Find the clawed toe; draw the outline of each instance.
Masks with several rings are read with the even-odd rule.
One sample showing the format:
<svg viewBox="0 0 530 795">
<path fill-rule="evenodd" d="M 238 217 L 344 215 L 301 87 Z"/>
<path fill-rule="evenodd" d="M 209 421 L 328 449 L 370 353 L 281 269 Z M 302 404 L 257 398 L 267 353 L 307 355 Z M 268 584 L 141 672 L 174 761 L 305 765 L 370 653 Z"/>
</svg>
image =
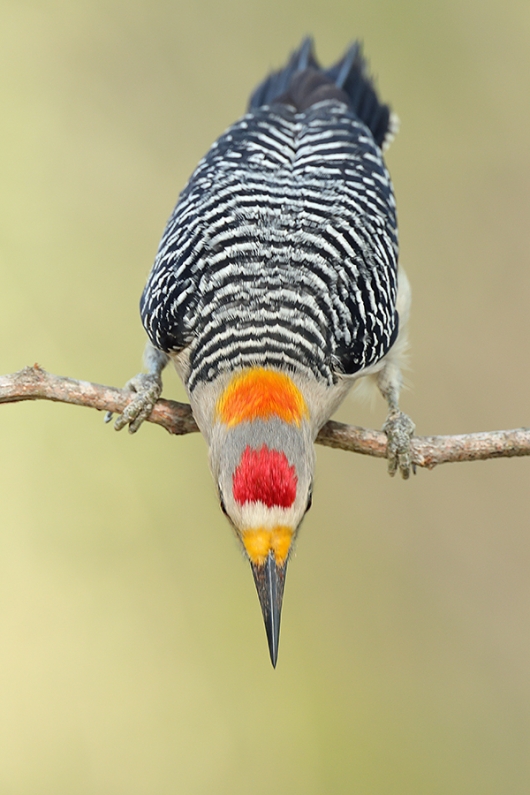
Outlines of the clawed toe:
<svg viewBox="0 0 530 795">
<path fill-rule="evenodd" d="M 411 440 L 414 434 L 415 426 L 411 419 L 405 414 L 399 410 L 391 411 L 383 427 L 388 439 L 387 446 L 388 472 L 393 477 L 398 469 L 404 479 L 409 478 L 411 469 L 415 475 L 415 466 L 412 460 L 411 449 Z"/>
<path fill-rule="evenodd" d="M 127 425 L 129 425 L 129 432 L 134 433 L 139 429 L 141 425 L 150 415 L 161 393 L 162 385 L 160 377 L 152 374 L 139 374 L 133 378 L 125 385 L 125 389 L 136 394 L 124 410 L 117 418 L 114 424 L 114 428 L 119 431 Z M 112 418 L 112 412 L 107 412 L 104 419 L 105 422 L 109 422 Z"/>
</svg>

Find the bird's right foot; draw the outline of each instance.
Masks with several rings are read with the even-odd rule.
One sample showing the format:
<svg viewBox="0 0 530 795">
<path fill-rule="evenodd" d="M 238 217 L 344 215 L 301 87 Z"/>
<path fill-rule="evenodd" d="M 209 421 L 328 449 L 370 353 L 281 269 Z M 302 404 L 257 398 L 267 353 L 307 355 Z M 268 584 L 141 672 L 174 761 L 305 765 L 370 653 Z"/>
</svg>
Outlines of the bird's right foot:
<svg viewBox="0 0 530 795">
<path fill-rule="evenodd" d="M 414 434 L 415 426 L 411 419 L 405 414 L 398 409 L 391 410 L 383 427 L 388 439 L 387 444 L 388 473 L 393 477 L 398 469 L 404 479 L 408 479 L 411 471 L 415 474 L 415 466 L 412 460 L 411 449 L 411 440 Z"/>
</svg>

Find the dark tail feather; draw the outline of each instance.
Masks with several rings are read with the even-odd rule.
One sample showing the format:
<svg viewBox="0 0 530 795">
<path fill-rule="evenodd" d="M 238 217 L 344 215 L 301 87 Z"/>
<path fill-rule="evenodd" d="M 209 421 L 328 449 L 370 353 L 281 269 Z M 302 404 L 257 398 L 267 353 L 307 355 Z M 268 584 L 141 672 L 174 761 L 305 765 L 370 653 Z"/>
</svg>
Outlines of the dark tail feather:
<svg viewBox="0 0 530 795">
<path fill-rule="evenodd" d="M 255 90 L 251 96 L 249 103 L 249 109 L 254 109 L 274 102 L 277 98 L 286 93 L 295 74 L 310 68 L 320 70 L 320 67 L 314 56 L 313 49 L 313 41 L 311 37 L 306 37 L 298 49 L 292 54 L 286 67 L 276 72 L 271 73 Z"/>
<path fill-rule="evenodd" d="M 313 53 L 313 41 L 306 37 L 298 50 L 294 52 L 285 68 L 272 74 L 257 87 L 250 100 L 250 109 L 275 102 L 292 105 L 299 111 L 305 110 L 313 104 L 328 99 L 338 99 L 349 105 L 360 119 L 370 130 L 377 144 L 383 148 L 387 147 L 397 131 L 397 117 L 391 113 L 390 107 L 379 100 L 362 53 L 362 45 L 356 41 L 338 62 L 327 70 L 321 68 Z"/>
<path fill-rule="evenodd" d="M 372 80 L 369 74 L 367 65 L 362 53 L 362 46 L 360 42 L 355 42 L 349 49 L 341 60 L 325 72 L 328 77 L 341 87 L 348 96 L 350 104 L 356 114 L 369 128 L 379 146 L 388 145 L 397 131 L 397 118 L 392 114 L 389 106 L 380 102 Z"/>
<path fill-rule="evenodd" d="M 362 48 L 360 42 L 357 41 L 351 46 L 343 57 L 336 64 L 325 71 L 326 73 L 338 87 L 343 88 L 348 80 L 354 67 L 363 69 L 365 65 L 362 55 Z"/>
</svg>

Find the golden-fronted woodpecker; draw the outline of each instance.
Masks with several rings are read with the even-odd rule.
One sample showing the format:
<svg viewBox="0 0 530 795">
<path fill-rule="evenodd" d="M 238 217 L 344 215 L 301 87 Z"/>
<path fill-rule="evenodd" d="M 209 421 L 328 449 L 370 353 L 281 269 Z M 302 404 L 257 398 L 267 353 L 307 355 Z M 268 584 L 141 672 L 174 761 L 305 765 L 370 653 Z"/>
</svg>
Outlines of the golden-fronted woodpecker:
<svg viewBox="0 0 530 795">
<path fill-rule="evenodd" d="M 398 267 L 397 226 L 393 188 L 381 154 L 396 132 L 396 120 L 387 105 L 380 103 L 357 42 L 332 68 L 322 69 L 314 56 L 311 39 L 305 40 L 283 69 L 267 77 L 252 94 L 247 114 L 221 135 L 195 169 L 168 222 L 141 301 L 141 317 L 149 339 L 145 360 L 148 372 L 128 382 L 137 395 L 115 424 L 135 432 L 161 394 L 161 370 L 172 359 L 187 389 L 195 419 L 209 445 L 210 463 L 221 505 L 250 561 L 265 623 L 272 664 L 276 665 L 285 574 L 294 540 L 312 500 L 315 437 L 357 379 L 366 375 L 376 382 L 389 405 L 387 423 L 389 470 L 408 476 L 410 468 L 410 438 L 415 427 L 398 406 L 409 297 L 408 281 Z"/>
</svg>

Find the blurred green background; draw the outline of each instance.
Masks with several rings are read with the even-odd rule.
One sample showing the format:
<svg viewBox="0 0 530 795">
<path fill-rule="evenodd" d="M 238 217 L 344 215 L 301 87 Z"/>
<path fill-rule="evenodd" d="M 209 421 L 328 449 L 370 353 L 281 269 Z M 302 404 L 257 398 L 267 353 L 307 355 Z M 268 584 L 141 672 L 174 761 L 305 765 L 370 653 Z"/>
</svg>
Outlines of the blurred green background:
<svg viewBox="0 0 530 795">
<path fill-rule="evenodd" d="M 363 795 L 496 795 L 528 793 L 530 785 L 530 606 L 529 459 L 444 466 L 405 482 L 387 478 L 384 462 L 319 447 L 315 504 L 305 523 L 287 581 L 278 669 L 272 671 L 252 576 L 217 505 L 202 437 L 171 438 L 156 426 L 144 427 L 136 437 L 114 433 L 94 411 L 54 404 L 27 403 L 0 408 L 0 795 L 103 795 L 359 793 Z M 530 145 L 530 5 L 527 0 L 197 0 L 11 0 L 0 1 L 0 268 L 2 288 L 0 372 L 10 373 L 36 361 L 51 372 L 120 386 L 139 369 L 144 337 L 136 307 L 166 220 L 189 174 L 214 139 L 245 110 L 248 93 L 270 68 L 280 66 L 304 34 L 313 33 L 323 63 L 335 60 L 354 37 L 362 38 L 381 92 L 401 116 L 402 129 L 387 158 L 397 193 L 403 261 L 413 285 L 410 389 L 401 401 L 422 434 L 467 432 L 530 425 Z M 372 410 L 348 399 L 339 419 L 380 428 L 386 412 L 380 399 Z M 167 373 L 164 395 L 184 399 L 177 376 Z"/>
</svg>

